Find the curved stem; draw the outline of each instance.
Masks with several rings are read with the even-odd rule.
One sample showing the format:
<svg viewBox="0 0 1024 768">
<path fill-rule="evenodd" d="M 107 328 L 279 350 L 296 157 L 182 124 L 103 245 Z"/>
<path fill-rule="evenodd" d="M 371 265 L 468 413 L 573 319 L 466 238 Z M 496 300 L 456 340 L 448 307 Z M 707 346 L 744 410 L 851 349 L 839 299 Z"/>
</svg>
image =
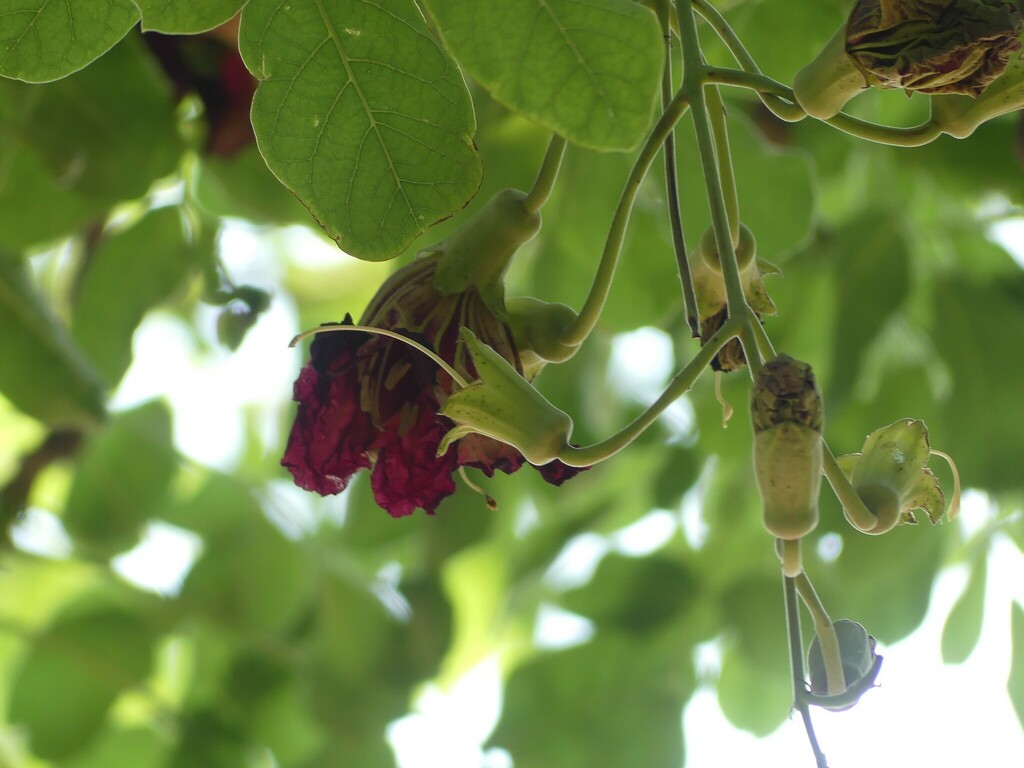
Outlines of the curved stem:
<svg viewBox="0 0 1024 768">
<path fill-rule="evenodd" d="M 562 338 L 561 343 L 575 348 L 583 343 L 596 325 L 610 290 L 633 204 L 642 181 L 654 160 L 660 148 L 688 106 L 688 96 L 681 91 L 672 100 L 666 108 L 639 153 L 624 187 L 615 211 L 598 268 L 590 292 L 578 317 Z"/>
<path fill-rule="evenodd" d="M 553 133 L 534 184 L 527 196 L 523 201 L 523 206 L 527 213 L 534 213 L 540 210 L 549 197 L 557 178 L 567 143 L 566 138 Z"/>
<path fill-rule="evenodd" d="M 704 71 L 704 78 L 705 82 L 744 88 L 756 91 L 760 94 L 769 94 L 781 96 L 792 96 L 792 89 L 784 84 L 758 72 L 751 72 L 729 68 L 708 66 Z"/>
<path fill-rule="evenodd" d="M 761 76 L 761 70 L 731 27 L 718 10 L 706 0 L 692 0 L 692 5 L 718 35 L 744 71 Z M 796 122 L 806 117 L 806 113 L 796 102 L 791 91 L 788 96 L 758 89 L 760 98 L 767 108 L 785 122 Z"/>
<path fill-rule="evenodd" d="M 818 638 L 826 671 L 827 694 L 831 696 L 838 695 L 846 689 L 846 684 L 838 638 L 834 626 L 805 572 L 795 576 L 795 585 L 799 595 L 810 613 L 815 626 L 815 632 Z"/>
<path fill-rule="evenodd" d="M 800 713 L 815 760 L 817 768 L 827 768 L 827 761 L 819 745 L 813 726 L 807 701 L 808 693 L 806 687 L 800 621 L 795 582 L 792 577 L 784 577 L 784 599 L 790 655 L 794 700 L 793 707 Z"/>
<path fill-rule="evenodd" d="M 688 261 L 679 201 L 674 130 L 665 138 L 664 151 L 666 186 L 666 200 L 678 273 L 682 289 L 686 321 L 694 338 L 699 338 L 700 334 L 697 302 L 691 273 Z M 672 70 L 672 37 L 670 23 L 670 0 L 661 0 L 658 4 L 657 8 L 665 39 L 665 64 L 662 81 L 662 108 L 666 109 L 672 98 L 674 88 Z"/>
<path fill-rule="evenodd" d="M 629 425 L 616 434 L 603 441 L 584 447 L 565 446 L 559 453 L 557 458 L 567 465 L 575 467 L 586 467 L 609 458 L 627 446 L 648 428 L 666 408 L 691 388 L 696 380 L 718 352 L 729 340 L 736 336 L 743 324 L 738 320 L 727 320 L 725 324 L 715 333 L 688 364 L 674 377 L 660 397 Z"/>
<path fill-rule="evenodd" d="M 773 359 L 776 355 L 775 348 L 756 315 L 745 327 L 745 332 L 741 340 L 744 345 L 744 352 L 748 359 L 756 362 L 755 370 L 761 366 L 767 360 Z"/>
<path fill-rule="evenodd" d="M 942 451 L 935 449 L 931 449 L 930 453 L 939 457 L 945 460 L 949 466 L 952 473 L 954 486 L 953 491 L 953 497 L 948 507 L 946 514 L 948 520 L 952 521 L 958 515 L 960 507 L 961 491 L 961 484 L 958 469 L 955 462 L 950 455 Z"/>
<path fill-rule="evenodd" d="M 325 332 L 352 331 L 381 335 L 398 340 L 417 350 L 428 357 L 450 376 L 463 389 L 469 386 L 468 382 L 448 363 L 430 349 L 410 338 L 394 331 L 371 326 L 339 324 L 326 324 L 296 335 L 289 343 L 289 347 L 293 347 L 305 339 Z"/>
<path fill-rule="evenodd" d="M 878 522 L 878 518 L 866 506 L 838 464 L 830 449 L 823 438 L 822 442 L 823 452 L 823 472 L 843 508 L 844 514 L 850 524 L 864 533 L 872 533 Z"/>
<path fill-rule="evenodd" d="M 829 125 L 850 135 L 876 143 L 901 147 L 917 147 L 930 143 L 942 134 L 941 127 L 931 120 L 913 127 L 892 127 L 877 124 L 841 113 L 825 121 Z"/>
</svg>

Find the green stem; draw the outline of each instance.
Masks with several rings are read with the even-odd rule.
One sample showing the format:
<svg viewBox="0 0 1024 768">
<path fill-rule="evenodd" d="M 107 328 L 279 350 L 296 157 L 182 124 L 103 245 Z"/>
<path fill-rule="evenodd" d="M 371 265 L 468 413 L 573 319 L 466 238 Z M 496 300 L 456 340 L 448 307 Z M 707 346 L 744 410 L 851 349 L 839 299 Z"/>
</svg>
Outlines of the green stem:
<svg viewBox="0 0 1024 768">
<path fill-rule="evenodd" d="M 823 473 L 841 504 L 845 516 L 849 523 L 862 532 L 871 533 L 878 523 L 878 518 L 866 506 L 838 464 L 828 445 L 822 439 L 823 455 Z"/>
<path fill-rule="evenodd" d="M 339 324 L 325 324 L 316 328 L 297 334 L 289 343 L 289 347 L 294 347 L 303 340 L 309 337 L 328 332 L 361 332 L 382 335 L 399 341 L 417 350 L 432 360 L 453 379 L 460 388 L 467 388 L 469 384 L 452 366 L 430 349 L 410 338 L 394 331 L 371 326 Z"/>
<path fill-rule="evenodd" d="M 611 286 L 632 208 L 641 183 L 661 147 L 688 106 L 687 94 L 680 92 L 671 100 L 637 156 L 616 208 L 595 278 L 586 301 L 576 320 L 563 337 L 561 343 L 567 346 L 577 347 L 583 343 L 595 327 L 605 303 Z"/>
<path fill-rule="evenodd" d="M 850 135 L 876 143 L 901 147 L 917 147 L 930 143 L 941 135 L 941 127 L 930 120 L 913 127 L 893 127 L 876 124 L 841 113 L 825 121 L 829 125 Z"/>
<path fill-rule="evenodd" d="M 738 317 L 743 315 L 747 307 L 729 224 L 728 210 L 720 177 L 715 142 L 711 127 L 704 90 L 703 75 L 704 67 L 697 33 L 696 22 L 689 0 L 677 0 L 677 12 L 683 49 L 684 71 L 682 92 L 689 97 L 697 143 L 716 242 L 726 288 L 728 312 L 730 317 Z"/>
<path fill-rule="evenodd" d="M 665 409 L 691 388 L 696 380 L 718 352 L 730 339 L 734 338 L 742 327 L 741 320 L 727 320 L 725 324 L 715 333 L 688 364 L 674 377 L 660 397 L 629 425 L 608 439 L 585 447 L 566 446 L 559 452 L 558 459 L 569 466 L 578 467 L 589 466 L 609 458 L 627 446 L 650 426 Z"/>
<path fill-rule="evenodd" d="M 744 351 L 748 361 L 753 361 L 757 364 L 751 368 L 753 373 L 768 360 L 773 359 L 776 355 L 773 344 L 756 316 L 746 324 L 741 341 L 744 346 Z"/>
<path fill-rule="evenodd" d="M 728 68 L 708 66 L 703 73 L 705 82 L 744 88 L 756 91 L 760 94 L 772 94 L 780 96 L 792 95 L 792 89 L 785 85 L 763 74 Z"/>
<path fill-rule="evenodd" d="M 692 0 L 692 5 L 722 40 L 743 70 L 754 75 L 761 75 L 761 70 L 734 31 L 718 10 L 706 0 Z M 791 90 L 788 95 L 767 90 L 756 89 L 764 105 L 781 119 L 787 122 L 796 122 L 806 117 L 806 113 L 796 102 Z M 680 16 L 684 15 L 680 7 Z"/>
<path fill-rule="evenodd" d="M 534 213 L 540 210 L 550 195 L 556 181 L 567 144 L 566 139 L 553 133 L 537 176 L 533 186 L 522 203 L 525 210 L 529 213 Z"/>
<path fill-rule="evenodd" d="M 821 650 L 826 672 L 827 694 L 833 696 L 841 693 L 846 689 L 846 684 L 838 638 L 834 626 L 805 572 L 795 576 L 795 587 L 812 617 Z"/>
<path fill-rule="evenodd" d="M 784 599 L 790 655 L 790 659 L 794 699 L 793 707 L 800 713 L 815 760 L 817 768 L 827 768 L 827 761 L 817 740 L 806 699 L 808 695 L 806 687 L 800 621 L 795 582 L 792 577 L 784 577 Z"/>
<path fill-rule="evenodd" d="M 712 85 L 705 89 L 707 104 L 718 162 L 718 171 L 726 206 L 732 240 L 738 245 L 740 230 L 739 203 L 726 121 L 726 110 L 718 88 Z"/>
<path fill-rule="evenodd" d="M 691 273 L 688 260 L 680 208 L 678 187 L 674 129 L 666 138 L 664 145 L 664 151 L 666 186 L 666 199 L 674 250 L 683 296 L 686 321 L 693 337 L 699 338 L 700 334 L 697 302 Z M 671 100 L 674 91 L 672 67 L 672 36 L 670 22 L 671 0 L 660 0 L 657 9 L 665 40 L 665 64 L 662 81 L 662 109 L 666 109 Z"/>
</svg>

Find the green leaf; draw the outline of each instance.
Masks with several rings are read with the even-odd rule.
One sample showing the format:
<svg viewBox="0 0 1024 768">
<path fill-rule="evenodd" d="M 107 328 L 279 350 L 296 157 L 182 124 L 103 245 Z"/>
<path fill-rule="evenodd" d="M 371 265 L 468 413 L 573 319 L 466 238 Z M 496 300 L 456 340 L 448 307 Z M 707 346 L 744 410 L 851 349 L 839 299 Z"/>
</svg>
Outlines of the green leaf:
<svg viewBox="0 0 1024 768">
<path fill-rule="evenodd" d="M 480 184 L 482 170 L 473 142 L 476 125 L 470 98 L 459 69 L 434 40 L 413 0 L 395 0 L 384 7 L 361 0 L 325 3 L 320 0 L 250 0 L 241 16 L 240 51 L 247 66 L 261 81 L 253 100 L 252 119 L 258 145 L 271 170 L 307 207 L 327 233 L 352 255 L 369 260 L 385 260 L 402 252 L 421 232 L 464 206 Z"/>
<path fill-rule="evenodd" d="M 600 626 L 609 626 L 639 633 L 649 632 L 668 621 L 681 617 L 691 607 L 700 587 L 695 574 L 680 561 L 661 556 L 634 558 L 610 553 L 601 562 L 591 581 L 585 586 L 566 593 L 561 602 L 567 609 L 593 619 Z"/>
<path fill-rule="evenodd" d="M 36 640 L 15 673 L 8 704 L 10 721 L 27 727 L 33 752 L 43 759 L 60 759 L 76 753 L 92 740 L 106 718 L 108 709 L 121 692 L 141 683 L 150 670 L 154 632 L 140 616 L 121 608 L 107 607 L 60 617 Z"/>
<path fill-rule="evenodd" d="M 104 238 L 86 267 L 73 314 L 72 334 L 111 386 L 117 384 L 132 360 L 132 339 L 135 329 L 147 311 L 173 293 L 183 281 L 194 261 L 193 254 L 185 243 L 180 212 L 174 206 L 150 212 L 129 228 Z"/>
<path fill-rule="evenodd" d="M 22 146 L 29 148 L 46 163 L 60 187 L 69 188 L 80 194 L 111 202 L 143 196 L 154 180 L 175 171 L 182 151 L 182 140 L 178 133 L 174 103 L 168 85 L 139 39 L 132 37 L 124 41 L 90 68 L 58 82 L 42 86 L 0 81 L 0 123 Z M 34 213 L 46 219 L 48 207 Z"/>
<path fill-rule="evenodd" d="M 267 521 L 255 499 L 239 485 L 216 483 L 209 486 L 203 496 L 204 508 L 212 512 L 215 508 L 206 507 L 214 499 L 220 497 L 223 508 L 214 512 L 222 518 L 211 526 L 213 531 L 206 536 L 204 552 L 187 577 L 182 592 L 182 599 L 188 601 L 198 613 L 239 628 L 268 632 L 282 631 L 307 606 L 311 584 L 311 563 L 302 549 L 289 541 Z"/>
<path fill-rule="evenodd" d="M 639 144 L 651 124 L 653 109 L 659 93 L 664 44 L 657 19 L 649 9 L 628 0 L 498 0 L 467 2 L 461 0 L 427 0 L 444 39 L 464 67 L 501 102 L 579 145 L 604 150 L 627 150 Z"/>
<path fill-rule="evenodd" d="M 792 706 L 792 681 L 789 672 L 788 656 L 784 655 L 778 659 L 774 666 L 766 667 L 752 663 L 750 659 L 738 651 L 725 653 L 717 685 L 718 699 L 722 711 L 731 723 L 758 736 L 766 736 L 778 728 L 785 720 Z"/>
<path fill-rule="evenodd" d="M 210 30 L 233 18 L 244 5 L 247 0 L 132 0 L 142 15 L 141 27 L 144 32 L 185 35 L 196 34 Z"/>
<path fill-rule="evenodd" d="M 844 397 L 855 384 L 866 353 L 871 343 L 889 319 L 899 310 L 909 291 L 909 255 L 901 217 L 879 210 L 868 210 L 835 232 L 827 242 L 832 245 L 837 290 L 836 324 L 832 343 L 833 361 L 830 378 L 827 383 L 827 396 L 836 402 Z"/>
<path fill-rule="evenodd" d="M 1024 336 L 1024 301 L 1020 293 L 1024 282 L 1019 273 L 1014 279 L 1004 279 L 997 282 L 975 283 L 951 276 L 935 285 L 932 311 L 934 319 L 932 338 L 938 352 L 952 373 L 952 388 L 941 414 L 942 422 L 930 424 L 933 444 L 954 454 L 965 484 L 995 490 L 1019 489 L 1021 430 L 1019 415 L 1020 382 L 1024 380 L 1024 357 L 1010 352 Z"/>
<path fill-rule="evenodd" d="M 594 766 L 643 766 L 647 768 L 676 768 L 683 763 L 681 712 L 692 686 L 688 658 L 683 658 L 679 648 L 652 649 L 649 643 L 634 642 L 616 633 L 601 633 L 587 644 L 538 656 L 515 670 L 507 682 L 502 716 L 492 737 L 492 744 L 508 749 L 517 768 L 590 768 Z"/>
<path fill-rule="evenodd" d="M 55 4 L 47 0 L 0 0 L 0 76 L 19 79 L 28 82 L 46 82 L 64 77 L 84 67 L 105 53 L 127 34 L 139 19 L 138 10 L 129 0 L 68 0 Z"/>
<path fill-rule="evenodd" d="M 104 419 L 105 390 L 102 382 L 45 301 L 31 283 L 23 260 L 0 253 L 0 335 L 4 340 L 0 347 L 0 391 L 18 409 L 39 420 L 55 426 L 94 427 Z"/>
<path fill-rule="evenodd" d="M 1014 602 L 1011 609 L 1012 662 L 1007 685 L 1008 692 L 1019 721 L 1024 727 L 1024 607 L 1018 602 Z"/>
<path fill-rule="evenodd" d="M 149 768 L 159 768 L 166 761 L 168 746 L 166 739 L 159 736 L 155 730 L 141 727 L 122 728 L 118 727 L 110 727 L 102 732 L 88 748 L 71 759 L 61 763 L 61 768 L 126 768 L 130 766 L 145 766 Z"/>
<path fill-rule="evenodd" d="M 164 403 L 152 401 L 134 409 L 117 414 L 108 429 L 97 435 L 86 447 L 81 457 L 65 507 L 63 523 L 76 542 L 92 554 L 108 556 L 129 548 L 136 542 L 142 526 L 162 505 L 177 466 L 177 459 L 171 444 L 171 415 Z"/>
<path fill-rule="evenodd" d="M 983 620 L 986 585 L 987 564 L 986 553 L 982 553 L 972 569 L 968 583 L 949 613 L 942 632 L 941 647 L 943 661 L 947 664 L 958 664 L 964 662 L 975 648 L 980 637 Z"/>
</svg>

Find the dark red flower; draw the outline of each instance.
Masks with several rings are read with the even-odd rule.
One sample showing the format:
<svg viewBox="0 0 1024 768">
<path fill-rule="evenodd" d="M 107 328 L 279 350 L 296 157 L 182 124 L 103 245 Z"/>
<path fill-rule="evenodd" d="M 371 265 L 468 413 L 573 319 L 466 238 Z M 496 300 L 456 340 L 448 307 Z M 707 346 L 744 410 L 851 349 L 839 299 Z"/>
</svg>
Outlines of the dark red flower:
<svg viewBox="0 0 1024 768">
<path fill-rule="evenodd" d="M 432 515 L 440 502 L 455 491 L 454 474 L 462 466 L 477 468 L 492 477 L 496 469 L 511 474 L 525 462 L 517 449 L 477 433 L 463 438 L 452 449 L 437 457 L 439 443 L 454 424 L 436 413 L 458 384 L 430 358 L 399 340 L 368 333 L 351 331 L 318 334 L 312 342 L 309 359 L 294 386 L 294 399 L 300 403 L 282 463 L 300 487 L 325 495 L 340 493 L 359 469 L 372 468 L 371 483 L 376 501 L 395 518 L 411 514 L 419 507 Z M 384 283 L 364 313 L 360 325 L 395 331 L 433 350 L 467 381 L 475 377 L 472 361 L 459 338 L 459 327 L 466 326 L 522 373 L 522 366 L 510 329 L 487 305 L 475 288 L 445 295 L 433 285 L 439 256 L 433 254 L 399 270 Z M 555 462 L 539 469 L 546 480 L 557 486 L 580 470 Z M 353 324 L 347 315 L 344 324 Z"/>
</svg>

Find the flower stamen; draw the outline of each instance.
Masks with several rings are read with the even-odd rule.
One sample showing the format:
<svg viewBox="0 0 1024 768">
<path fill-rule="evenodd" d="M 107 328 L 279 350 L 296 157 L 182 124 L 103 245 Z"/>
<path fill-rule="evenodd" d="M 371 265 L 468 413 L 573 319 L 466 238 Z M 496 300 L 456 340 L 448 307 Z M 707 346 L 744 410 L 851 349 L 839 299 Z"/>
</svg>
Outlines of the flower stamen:
<svg viewBox="0 0 1024 768">
<path fill-rule="evenodd" d="M 450 376 L 460 388 L 468 388 L 468 382 L 450 365 L 438 355 L 422 344 L 402 334 L 386 329 L 360 325 L 327 324 L 297 334 L 289 343 L 289 347 L 294 347 L 303 340 L 321 333 L 341 331 L 356 331 L 381 335 L 398 340 L 417 350 L 429 358 Z"/>
<path fill-rule="evenodd" d="M 957 466 L 951 456 L 944 452 L 936 449 L 931 449 L 930 453 L 944 459 L 950 467 L 953 477 L 953 491 L 951 500 L 947 512 L 947 519 L 951 521 L 958 515 L 960 507 L 961 490 L 961 486 L 959 474 Z"/>
<path fill-rule="evenodd" d="M 469 478 L 464 466 L 459 466 L 458 472 L 465 484 L 472 490 L 484 496 L 486 505 L 488 509 L 494 511 L 498 509 L 498 505 L 495 499 L 482 488 Z"/>
</svg>

